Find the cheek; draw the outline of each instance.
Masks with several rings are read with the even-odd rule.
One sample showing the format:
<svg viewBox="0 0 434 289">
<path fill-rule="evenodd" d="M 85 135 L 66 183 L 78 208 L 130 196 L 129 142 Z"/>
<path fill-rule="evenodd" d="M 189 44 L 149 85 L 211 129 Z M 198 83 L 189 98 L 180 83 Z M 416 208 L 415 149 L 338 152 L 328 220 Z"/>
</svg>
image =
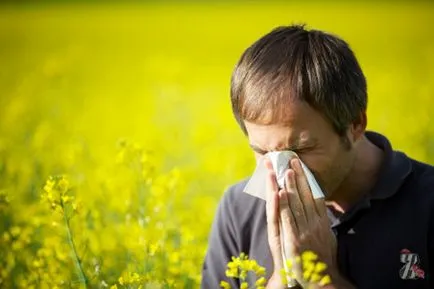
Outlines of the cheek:
<svg viewBox="0 0 434 289">
<path fill-rule="evenodd" d="M 337 189 L 341 184 L 347 176 L 351 168 L 350 156 L 348 153 L 342 152 L 335 157 L 329 164 L 325 172 L 323 172 L 322 177 L 328 190 L 331 192 Z"/>
<path fill-rule="evenodd" d="M 342 166 L 342 161 L 336 151 L 332 151 L 334 152 L 305 154 L 300 156 L 302 160 L 310 169 L 321 186 L 326 189 L 331 189 L 334 185 L 334 183 L 339 181 L 341 173 L 340 167 Z"/>
<path fill-rule="evenodd" d="M 317 175 L 321 176 L 322 175 L 329 170 L 331 160 L 329 156 L 321 154 L 299 154 L 300 158 L 305 164 L 313 173 L 316 177 Z"/>
</svg>

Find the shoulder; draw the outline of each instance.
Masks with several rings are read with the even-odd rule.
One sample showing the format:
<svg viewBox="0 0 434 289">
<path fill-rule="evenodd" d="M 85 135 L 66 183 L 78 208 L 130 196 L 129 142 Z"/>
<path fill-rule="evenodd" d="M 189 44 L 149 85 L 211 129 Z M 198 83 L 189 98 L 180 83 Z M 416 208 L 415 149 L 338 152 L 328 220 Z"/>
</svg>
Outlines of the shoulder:
<svg viewBox="0 0 434 289">
<path fill-rule="evenodd" d="M 241 225 L 246 222 L 261 214 L 256 214 L 264 209 L 265 213 L 265 201 L 256 197 L 250 195 L 244 192 L 244 189 L 249 179 L 246 178 L 230 186 L 226 189 L 224 194 L 221 200 L 219 205 L 220 209 L 224 211 L 232 217 Z"/>
<path fill-rule="evenodd" d="M 430 191 L 434 197 L 434 166 L 414 159 L 409 158 L 411 163 L 412 171 L 410 178 L 415 188 L 422 191 Z"/>
<path fill-rule="evenodd" d="M 410 202 L 416 205 L 422 211 L 431 211 L 434 207 L 434 168 L 432 165 L 410 158 L 408 158 L 411 164 L 411 171 L 409 175 L 404 183 L 404 189 L 405 193 L 408 197 Z"/>
<path fill-rule="evenodd" d="M 244 179 L 239 181 L 231 185 L 226 189 L 224 194 L 220 202 L 225 205 L 236 208 L 240 206 L 247 208 L 252 206 L 256 206 L 259 204 L 265 204 L 265 201 L 258 198 L 252 196 L 244 192 L 244 189 L 248 182 L 249 178 Z"/>
</svg>

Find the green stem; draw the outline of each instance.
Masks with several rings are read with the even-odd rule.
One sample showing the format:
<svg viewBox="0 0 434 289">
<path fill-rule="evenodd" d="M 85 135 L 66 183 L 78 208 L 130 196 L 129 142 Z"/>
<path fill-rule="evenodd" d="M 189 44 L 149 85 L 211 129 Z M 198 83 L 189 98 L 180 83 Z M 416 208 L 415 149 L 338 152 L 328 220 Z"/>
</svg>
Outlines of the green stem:
<svg viewBox="0 0 434 289">
<path fill-rule="evenodd" d="M 76 267 L 77 268 L 80 281 L 85 283 L 84 284 L 85 288 L 87 288 L 88 282 L 88 281 L 84 273 L 83 268 L 76 249 L 73 239 L 69 223 L 69 221 L 66 216 L 65 212 L 63 212 L 64 219 L 67 231 L 68 241 L 72 249 L 74 262 Z"/>
</svg>

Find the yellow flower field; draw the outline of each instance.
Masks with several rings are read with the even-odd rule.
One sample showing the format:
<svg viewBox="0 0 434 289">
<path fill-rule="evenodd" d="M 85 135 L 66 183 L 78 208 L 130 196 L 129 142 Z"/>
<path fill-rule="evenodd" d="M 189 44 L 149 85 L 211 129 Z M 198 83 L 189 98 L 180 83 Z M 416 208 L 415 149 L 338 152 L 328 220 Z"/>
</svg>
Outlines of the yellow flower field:
<svg viewBox="0 0 434 289">
<path fill-rule="evenodd" d="M 207 239 L 218 200 L 227 186 L 249 175 L 254 167 L 254 160 L 247 143 L 231 114 L 229 95 L 230 73 L 243 50 L 256 39 L 278 25 L 305 22 L 310 27 L 334 32 L 348 41 L 358 57 L 368 79 L 369 95 L 369 128 L 387 134 L 396 149 L 403 150 L 412 157 L 434 163 L 434 121 L 431 117 L 434 104 L 434 39 L 432 35 L 434 5 L 422 2 L 414 4 L 400 2 L 393 4 L 331 2 L 314 2 L 304 4 L 226 2 L 222 4 L 178 3 L 162 4 L 32 4 L 0 7 L 0 288 L 199 288 L 202 261 L 207 247 Z"/>
</svg>

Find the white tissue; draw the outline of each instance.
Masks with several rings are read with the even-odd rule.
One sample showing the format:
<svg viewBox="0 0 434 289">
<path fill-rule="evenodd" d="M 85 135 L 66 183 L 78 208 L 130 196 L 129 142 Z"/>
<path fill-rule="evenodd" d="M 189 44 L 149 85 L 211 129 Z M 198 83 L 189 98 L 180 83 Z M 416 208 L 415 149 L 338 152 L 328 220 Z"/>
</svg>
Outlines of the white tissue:
<svg viewBox="0 0 434 289">
<path fill-rule="evenodd" d="M 277 181 L 279 188 L 283 188 L 285 184 L 285 172 L 289 165 L 289 161 L 293 158 L 298 158 L 297 154 L 292 151 L 277 151 L 273 152 L 270 152 L 260 159 L 253 174 L 244 189 L 244 192 L 259 198 L 266 200 L 265 181 L 267 173 L 267 170 L 264 164 L 264 157 L 268 157 L 273 165 L 273 168 L 276 174 Z M 300 160 L 303 170 L 306 176 L 314 199 L 324 198 L 324 194 L 321 188 L 312 173 L 306 165 Z"/>
<path fill-rule="evenodd" d="M 267 153 L 267 155 L 271 162 L 274 170 L 276 174 L 277 181 L 279 188 L 283 188 L 285 185 L 285 172 L 288 168 L 288 165 L 290 160 L 293 155 L 290 151 L 278 151 L 276 152 L 271 152 Z"/>
</svg>

